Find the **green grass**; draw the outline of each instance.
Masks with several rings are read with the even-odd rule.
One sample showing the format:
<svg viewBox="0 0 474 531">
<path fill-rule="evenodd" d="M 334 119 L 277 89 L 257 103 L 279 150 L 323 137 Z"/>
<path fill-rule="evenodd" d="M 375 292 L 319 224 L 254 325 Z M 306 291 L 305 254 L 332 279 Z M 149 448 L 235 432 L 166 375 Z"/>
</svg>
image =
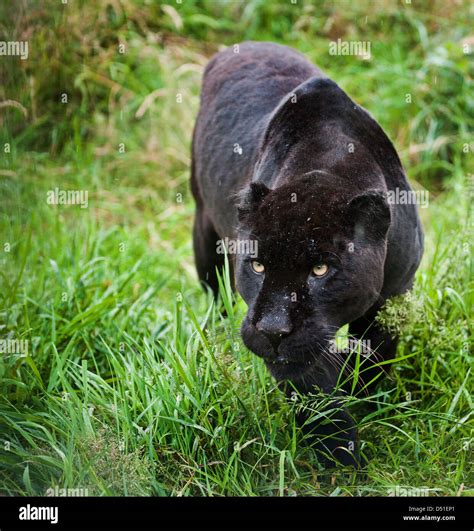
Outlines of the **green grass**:
<svg viewBox="0 0 474 531">
<path fill-rule="evenodd" d="M 471 27 L 467 2 L 446 18 L 437 2 L 428 9 L 394 3 L 384 9 L 371 9 L 366 23 L 366 5 L 324 3 L 318 12 L 309 4 L 296 8 L 285 2 L 270 7 L 261 3 L 185 2 L 173 10 L 122 1 L 121 9 L 58 7 L 42 13 L 41 24 L 33 34 L 28 67 L 21 70 L 14 58 L 3 58 L 7 82 L 0 90 L 0 100 L 18 100 L 27 111 L 27 119 L 17 107 L 1 107 L 0 232 L 0 339 L 28 339 L 28 355 L 0 353 L 0 493 L 43 495 L 49 487 L 88 489 L 89 495 L 387 495 L 396 488 L 427 489 L 430 495 L 472 494 L 472 354 L 472 307 L 471 234 L 473 94 L 472 58 L 461 49 Z M 371 397 L 346 399 L 358 418 L 363 451 L 372 458 L 363 474 L 347 469 L 323 470 L 294 421 L 295 407 L 286 402 L 260 360 L 243 347 L 237 329 L 246 309 L 239 297 L 234 301 L 224 277 L 221 301 L 216 305 L 199 287 L 194 270 L 190 235 L 194 205 L 188 188 L 190 135 L 198 106 L 200 76 L 208 57 L 221 45 L 249 38 L 282 41 L 301 49 L 377 118 L 395 142 L 414 186 L 430 189 L 430 205 L 421 214 L 426 232 L 426 251 L 409 304 L 393 301 L 382 317 L 387 326 L 403 335 L 391 375 Z M 372 61 L 327 55 L 327 41 L 339 37 L 372 41 Z M 47 205 L 47 191 L 55 189 L 89 191 L 89 207 Z M 10 26 L 20 33 L 24 25 L 39 24 L 31 13 L 43 2 L 32 2 L 21 19 Z M 53 98 L 65 89 L 70 95 L 65 106 Z M 308 405 L 318 415 L 321 397 L 312 397 Z M 117 54 L 116 43 L 127 42 L 127 53 Z M 405 103 L 406 92 L 412 94 L 412 104 Z M 53 53 L 54 69 L 46 68 Z M 97 21 L 104 22 L 96 35 Z"/>
</svg>

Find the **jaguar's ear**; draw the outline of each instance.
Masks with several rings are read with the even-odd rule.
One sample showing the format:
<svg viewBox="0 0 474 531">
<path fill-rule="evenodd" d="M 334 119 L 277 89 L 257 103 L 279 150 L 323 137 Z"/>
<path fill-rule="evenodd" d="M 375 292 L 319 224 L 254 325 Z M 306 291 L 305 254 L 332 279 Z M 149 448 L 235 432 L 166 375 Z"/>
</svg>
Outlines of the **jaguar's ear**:
<svg viewBox="0 0 474 531">
<path fill-rule="evenodd" d="M 252 182 L 250 186 L 238 194 L 237 200 L 239 221 L 241 222 L 253 211 L 254 211 L 267 195 L 271 191 L 268 187 L 262 183 L 256 182 Z"/>
<path fill-rule="evenodd" d="M 346 210 L 347 220 L 353 228 L 353 236 L 355 240 L 367 239 L 376 240 L 385 238 L 391 222 L 391 214 L 389 205 L 384 192 L 377 190 L 372 190 L 353 197 L 349 202 Z"/>
</svg>

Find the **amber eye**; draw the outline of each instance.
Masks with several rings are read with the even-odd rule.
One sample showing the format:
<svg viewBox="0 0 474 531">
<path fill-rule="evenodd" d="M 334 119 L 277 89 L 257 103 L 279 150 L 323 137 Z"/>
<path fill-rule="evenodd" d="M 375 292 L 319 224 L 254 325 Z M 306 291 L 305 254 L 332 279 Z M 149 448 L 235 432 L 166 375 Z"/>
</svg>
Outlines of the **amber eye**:
<svg viewBox="0 0 474 531">
<path fill-rule="evenodd" d="M 258 274 L 262 274 L 263 273 L 265 269 L 264 265 L 259 262 L 254 260 L 254 261 L 251 262 L 251 266 L 254 272 Z"/>
<path fill-rule="evenodd" d="M 328 270 L 328 266 L 325 264 L 317 264 L 317 265 L 313 267 L 312 272 L 316 277 L 322 277 L 326 274 Z"/>
</svg>

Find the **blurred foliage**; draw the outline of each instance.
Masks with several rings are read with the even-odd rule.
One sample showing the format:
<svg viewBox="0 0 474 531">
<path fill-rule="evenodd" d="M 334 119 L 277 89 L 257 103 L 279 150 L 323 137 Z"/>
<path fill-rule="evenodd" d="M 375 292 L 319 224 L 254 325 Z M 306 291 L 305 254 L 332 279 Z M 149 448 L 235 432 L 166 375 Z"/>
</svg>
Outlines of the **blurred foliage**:
<svg viewBox="0 0 474 531">
<path fill-rule="evenodd" d="M 118 0 L 92 3 L 81 0 L 65 4 L 44 0 L 20 0 L 0 5 L 0 38 L 29 41 L 29 58 L 25 62 L 13 57 L 2 57 L 0 100 L 19 102 L 2 107 L 0 117 L 4 140 L 28 149 L 58 153 L 71 141 L 76 149 L 95 136 L 99 121 L 119 109 L 130 127 L 137 122 L 136 112 L 146 97 L 166 88 L 167 80 L 158 56 L 171 48 L 187 47 L 197 54 L 195 61 L 202 65 L 219 47 L 244 40 L 271 40 L 295 46 L 305 53 L 373 113 L 393 138 L 400 140 L 400 149 L 411 146 L 405 161 L 419 165 L 413 176 L 425 185 L 436 186 L 449 175 L 449 165 L 470 140 L 467 134 L 474 129 L 473 53 L 474 44 L 472 7 L 468 0 L 411 2 L 381 1 L 376 2 L 286 1 L 265 2 L 261 0 L 238 1 L 216 0 L 148 1 Z M 373 53 L 369 61 L 328 54 L 328 41 L 339 39 L 370 41 Z M 439 162 L 434 166 L 426 157 L 427 147 L 437 152 Z M 367 72 L 363 88 L 355 73 Z"/>
<path fill-rule="evenodd" d="M 472 493 L 468 463 L 472 434 L 469 423 L 473 408 L 468 382 L 471 354 L 472 274 L 469 227 L 472 190 L 473 72 L 473 5 L 467 0 L 296 1 L 154 0 L 67 0 L 18 0 L 0 3 L 0 40 L 28 40 L 29 58 L 0 56 L 0 336 L 30 340 L 30 355 L 0 356 L 0 432 L 11 448 L 0 445 L 0 493 L 43 495 L 47 486 L 87 486 L 92 494 L 229 495 L 387 495 L 395 484 L 429 488 L 430 494 Z M 379 320 L 390 330 L 402 332 L 397 363 L 359 424 L 364 447 L 374 456 L 366 475 L 321 469 L 262 362 L 242 347 L 237 331 L 245 310 L 242 300 L 223 295 L 226 319 L 201 291 L 192 262 L 191 227 L 194 204 L 189 191 L 190 139 L 198 107 L 201 75 L 209 58 L 221 47 L 249 39 L 278 41 L 301 50 L 376 118 L 392 138 L 413 184 L 431 189 L 429 208 L 419 210 L 426 230 L 426 250 L 412 296 L 389 302 Z M 89 209 L 47 205 L 46 193 L 56 187 L 89 192 Z M 328 43 L 339 38 L 371 42 L 371 59 L 328 55 Z"/>
</svg>

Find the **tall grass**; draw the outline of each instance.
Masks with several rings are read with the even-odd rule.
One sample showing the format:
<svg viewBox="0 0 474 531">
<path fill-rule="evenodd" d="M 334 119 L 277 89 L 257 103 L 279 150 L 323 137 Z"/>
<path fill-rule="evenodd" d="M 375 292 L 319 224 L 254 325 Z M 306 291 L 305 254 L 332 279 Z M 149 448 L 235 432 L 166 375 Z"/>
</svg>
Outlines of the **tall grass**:
<svg viewBox="0 0 474 531">
<path fill-rule="evenodd" d="M 460 1 L 446 18 L 440 2 L 413 5 L 332 3 L 293 5 L 288 2 L 186 2 L 182 4 L 121 1 L 107 4 L 22 2 L 18 11 L 3 5 L 3 34 L 30 40 L 30 57 L 23 66 L 17 58 L 3 57 L 0 101 L 11 101 L 0 109 L 2 126 L 0 184 L 0 338 L 28 340 L 28 353 L 0 354 L 0 491 L 5 494 L 45 494 L 48 487 L 83 488 L 100 495 L 387 495 L 396 486 L 426 489 L 431 495 L 472 494 L 469 458 L 472 447 L 471 351 L 472 279 L 470 260 L 470 202 L 472 198 L 472 57 L 462 51 L 469 36 L 469 5 Z M 363 475 L 347 469 L 323 470 L 294 420 L 295 406 L 286 402 L 260 361 L 243 347 L 237 331 L 246 307 L 230 293 L 228 278 L 222 278 L 221 299 L 217 304 L 197 286 L 190 240 L 193 203 L 188 190 L 190 136 L 198 105 L 200 76 L 207 59 L 219 46 L 249 38 L 282 41 L 301 49 L 376 117 L 392 136 L 414 185 L 430 189 L 430 207 L 420 210 L 427 234 L 425 255 L 410 301 L 390 303 L 381 317 L 386 326 L 403 334 L 391 375 L 370 397 L 346 399 L 359 421 L 363 452 L 372 458 Z M 328 56 L 328 39 L 371 40 L 372 60 Z M 88 190 L 90 207 L 48 205 L 46 199 L 48 190 Z M 306 404 L 317 416 L 322 398 L 314 395 Z"/>
</svg>

